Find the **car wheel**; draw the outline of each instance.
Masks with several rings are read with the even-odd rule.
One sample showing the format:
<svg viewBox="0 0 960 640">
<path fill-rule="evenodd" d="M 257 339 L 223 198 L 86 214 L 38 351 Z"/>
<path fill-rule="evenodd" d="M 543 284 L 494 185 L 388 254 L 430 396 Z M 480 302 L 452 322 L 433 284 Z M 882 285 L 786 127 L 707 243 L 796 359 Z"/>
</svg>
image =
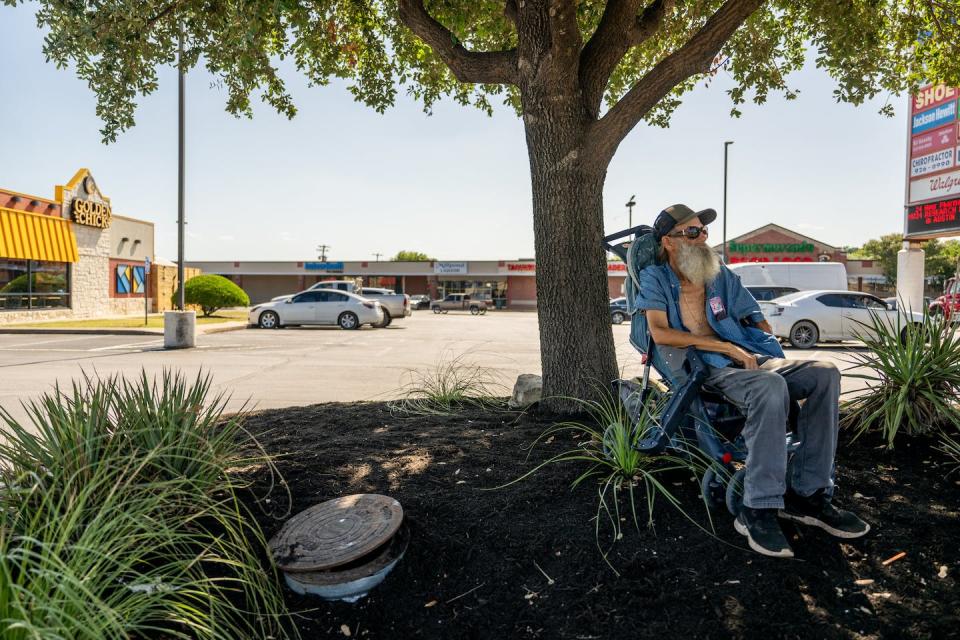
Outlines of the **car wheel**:
<svg viewBox="0 0 960 640">
<path fill-rule="evenodd" d="M 625 315 L 621 312 L 617 311 L 611 315 L 611 319 L 612 323 L 618 325 L 623 323 L 625 319 Z"/>
<path fill-rule="evenodd" d="M 279 315 L 273 311 L 264 311 L 259 317 L 258 326 L 263 329 L 276 329 L 280 327 Z"/>
<path fill-rule="evenodd" d="M 448 312 L 448 310 L 442 310 L 443 315 L 444 314 L 447 314 Z"/>
<path fill-rule="evenodd" d="M 383 309 L 383 319 L 380 323 L 373 326 L 377 328 L 385 328 L 389 326 L 392 322 L 392 318 L 388 310 Z"/>
<path fill-rule="evenodd" d="M 433 311 L 435 314 L 439 314 L 441 313 L 441 309 L 437 307 L 435 307 L 434 306 Z"/>
<path fill-rule="evenodd" d="M 338 319 L 338 324 L 342 329 L 349 330 L 354 330 L 359 328 L 360 324 L 357 315 L 352 312 L 343 312 Z"/>
<path fill-rule="evenodd" d="M 487 312 L 487 308 L 485 307 L 480 309 L 480 314 L 483 315 Z"/>
<path fill-rule="evenodd" d="M 789 341 L 794 348 L 803 349 L 808 349 L 814 347 L 817 343 L 819 339 L 819 333 L 815 324 L 807 320 L 803 320 L 796 323 L 791 329 L 789 337 Z"/>
<path fill-rule="evenodd" d="M 481 312 L 480 311 L 479 307 L 476 306 L 472 306 L 469 308 L 471 315 L 477 315 Z"/>
</svg>

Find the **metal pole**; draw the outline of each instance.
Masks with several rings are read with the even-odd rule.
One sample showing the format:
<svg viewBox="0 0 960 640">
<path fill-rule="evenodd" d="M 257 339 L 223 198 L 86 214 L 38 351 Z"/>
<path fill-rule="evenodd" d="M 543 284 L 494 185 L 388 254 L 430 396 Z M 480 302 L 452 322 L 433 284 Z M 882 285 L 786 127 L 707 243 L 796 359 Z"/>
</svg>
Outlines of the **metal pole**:
<svg viewBox="0 0 960 640">
<path fill-rule="evenodd" d="M 632 221 L 632 209 L 635 204 L 635 195 L 631 195 L 630 199 L 628 201 L 625 205 L 628 209 L 628 228 L 633 228 Z"/>
<path fill-rule="evenodd" d="M 177 272 L 179 290 L 178 297 L 178 306 L 180 311 L 184 311 L 185 305 L 184 258 L 184 135 L 185 124 L 184 109 L 184 75 L 182 66 L 183 58 L 183 37 L 181 24 L 178 46 L 179 51 L 178 60 L 178 263 Z"/>
<path fill-rule="evenodd" d="M 724 168 L 723 191 L 723 216 L 722 259 L 724 264 L 728 262 L 727 245 L 727 197 L 728 149 L 729 145 L 733 144 L 733 141 L 724 141 Z"/>
</svg>

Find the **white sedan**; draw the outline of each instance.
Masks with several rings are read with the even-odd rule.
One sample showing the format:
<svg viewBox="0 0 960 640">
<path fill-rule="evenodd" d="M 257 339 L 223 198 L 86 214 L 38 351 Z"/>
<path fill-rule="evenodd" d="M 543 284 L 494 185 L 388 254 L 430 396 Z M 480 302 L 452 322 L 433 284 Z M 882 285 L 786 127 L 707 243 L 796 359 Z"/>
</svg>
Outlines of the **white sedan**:
<svg viewBox="0 0 960 640">
<path fill-rule="evenodd" d="M 327 289 L 304 291 L 281 300 L 273 301 L 257 305 L 249 312 L 248 323 L 266 329 L 303 325 L 336 325 L 344 329 L 357 329 L 363 324 L 377 325 L 383 322 L 383 311 L 379 301 L 370 300 L 351 293 Z"/>
<path fill-rule="evenodd" d="M 920 323 L 924 320 L 921 312 L 910 313 L 891 309 L 879 298 L 862 292 L 835 290 L 799 291 L 767 302 L 761 302 L 761 309 L 771 325 L 774 335 L 788 340 L 793 347 L 801 349 L 811 348 L 821 341 L 855 340 L 871 334 L 872 316 L 876 315 L 887 322 L 889 327 L 901 330 L 910 323 Z"/>
</svg>

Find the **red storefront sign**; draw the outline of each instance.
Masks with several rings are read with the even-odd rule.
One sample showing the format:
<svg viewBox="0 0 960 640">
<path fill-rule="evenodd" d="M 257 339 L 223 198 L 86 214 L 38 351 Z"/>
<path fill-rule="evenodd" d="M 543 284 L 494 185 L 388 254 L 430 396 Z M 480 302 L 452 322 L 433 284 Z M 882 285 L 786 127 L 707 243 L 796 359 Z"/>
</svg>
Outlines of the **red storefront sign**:
<svg viewBox="0 0 960 640">
<path fill-rule="evenodd" d="M 918 156 L 949 147 L 955 146 L 957 139 L 957 124 L 952 124 L 929 132 L 923 133 L 913 137 L 911 142 L 912 154 L 914 158 Z"/>
</svg>

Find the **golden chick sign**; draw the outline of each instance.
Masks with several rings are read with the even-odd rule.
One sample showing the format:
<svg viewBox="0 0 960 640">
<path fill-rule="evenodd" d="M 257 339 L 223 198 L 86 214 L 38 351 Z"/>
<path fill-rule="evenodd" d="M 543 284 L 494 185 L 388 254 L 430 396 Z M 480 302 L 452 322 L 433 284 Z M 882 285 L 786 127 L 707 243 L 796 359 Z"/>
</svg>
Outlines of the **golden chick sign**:
<svg viewBox="0 0 960 640">
<path fill-rule="evenodd" d="M 75 223 L 105 229 L 110 226 L 112 215 L 109 205 L 97 202 L 76 198 L 72 201 L 71 210 L 71 215 L 72 219 Z"/>
</svg>

